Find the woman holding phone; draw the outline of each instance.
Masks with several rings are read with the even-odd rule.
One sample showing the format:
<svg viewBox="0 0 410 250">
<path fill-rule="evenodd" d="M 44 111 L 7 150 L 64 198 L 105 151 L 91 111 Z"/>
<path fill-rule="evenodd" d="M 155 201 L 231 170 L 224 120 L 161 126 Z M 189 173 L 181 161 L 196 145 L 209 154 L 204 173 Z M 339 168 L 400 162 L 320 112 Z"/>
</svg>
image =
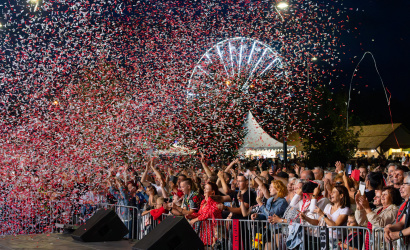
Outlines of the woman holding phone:
<svg viewBox="0 0 410 250">
<path fill-rule="evenodd" d="M 384 228 L 386 225 L 394 223 L 398 211 L 398 207 L 396 207 L 400 205 L 402 199 L 399 191 L 392 187 L 385 187 L 382 191 L 381 202 L 382 206 L 372 211 L 368 200 L 365 195 L 361 195 L 359 191 L 355 198 L 357 206 L 357 209 L 355 213 L 355 217 L 357 221 L 360 226 L 367 226 L 371 233 L 373 227 L 379 227 Z M 369 250 L 369 236 L 370 235 L 366 234 L 365 245 L 365 250 Z"/>
</svg>

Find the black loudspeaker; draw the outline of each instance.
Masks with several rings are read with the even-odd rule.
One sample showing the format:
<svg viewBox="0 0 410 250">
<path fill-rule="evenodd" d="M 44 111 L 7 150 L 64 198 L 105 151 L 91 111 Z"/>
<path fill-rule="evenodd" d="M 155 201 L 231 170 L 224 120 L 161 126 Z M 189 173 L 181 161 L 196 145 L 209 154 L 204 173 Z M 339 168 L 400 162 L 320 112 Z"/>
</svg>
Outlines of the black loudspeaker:
<svg viewBox="0 0 410 250">
<path fill-rule="evenodd" d="M 100 209 L 84 224 L 79 227 L 71 236 L 75 240 L 86 242 L 91 242 L 112 241 L 121 240 L 128 232 L 127 228 L 115 212 L 111 209 Z"/>
<path fill-rule="evenodd" d="M 204 250 L 204 245 L 200 238 L 189 224 L 185 218 L 181 216 L 169 216 L 159 224 L 148 234 L 134 245 L 132 249 L 137 250 Z"/>
</svg>

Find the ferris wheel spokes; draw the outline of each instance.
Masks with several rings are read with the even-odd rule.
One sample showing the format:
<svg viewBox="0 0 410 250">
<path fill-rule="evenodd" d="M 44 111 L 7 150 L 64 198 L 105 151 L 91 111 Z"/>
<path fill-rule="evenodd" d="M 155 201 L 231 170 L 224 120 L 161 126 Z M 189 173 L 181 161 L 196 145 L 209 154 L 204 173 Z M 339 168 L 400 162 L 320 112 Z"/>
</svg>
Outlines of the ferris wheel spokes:
<svg viewBox="0 0 410 250">
<path fill-rule="evenodd" d="M 282 60 L 279 54 L 269 46 L 251 38 L 238 37 L 221 41 L 206 51 L 200 59 L 194 69 L 189 80 L 188 90 L 189 98 L 195 97 L 195 92 L 201 91 L 201 96 L 206 95 L 208 90 L 216 91 L 216 85 L 227 85 L 224 87 L 234 87 L 230 83 L 233 81 L 242 91 L 246 91 L 251 86 L 250 81 L 254 81 L 259 79 L 261 84 L 270 84 L 271 81 L 263 80 L 258 78 L 268 76 L 266 79 L 283 77 L 283 65 Z M 202 85 L 204 90 L 200 90 Z"/>
<path fill-rule="evenodd" d="M 219 46 L 217 44 L 217 48 L 216 46 L 218 54 L 223 65 L 225 70 L 228 77 L 229 79 L 229 74 L 226 68 L 226 65 L 225 64 L 222 56 L 221 53 Z"/>
<path fill-rule="evenodd" d="M 265 54 L 267 50 L 267 48 L 265 48 L 263 52 L 261 57 L 259 59 L 256 64 L 251 71 L 251 72 L 244 85 L 243 84 L 243 89 L 246 88 L 246 90 L 248 86 L 247 84 L 249 80 L 253 75 L 254 72 L 260 63 Z"/>
<path fill-rule="evenodd" d="M 240 77 L 241 69 L 242 58 L 243 48 L 243 44 L 241 39 L 240 54 L 239 66 L 238 77 Z"/>
</svg>

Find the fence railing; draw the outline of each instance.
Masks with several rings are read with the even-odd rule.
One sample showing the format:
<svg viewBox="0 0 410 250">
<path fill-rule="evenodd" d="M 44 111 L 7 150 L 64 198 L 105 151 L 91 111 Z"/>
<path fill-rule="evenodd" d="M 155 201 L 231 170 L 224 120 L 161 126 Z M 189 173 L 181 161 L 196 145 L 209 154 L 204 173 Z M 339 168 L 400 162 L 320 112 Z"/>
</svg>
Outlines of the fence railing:
<svg viewBox="0 0 410 250">
<path fill-rule="evenodd" d="M 249 220 L 211 219 L 204 221 L 198 222 L 193 226 L 205 245 L 211 245 L 215 249 L 258 249 L 279 250 L 291 248 L 294 244 L 303 244 L 305 250 L 316 249 L 355 249 L 360 250 L 365 249 L 366 238 L 369 243 L 369 249 L 400 249 L 400 241 L 386 242 L 384 238 L 384 228 L 374 228 L 372 232 L 368 229 L 363 227 L 325 227 L 306 225 L 271 224 L 267 221 Z M 58 201 L 37 205 L 37 209 L 31 209 L 32 204 L 23 202 L 18 203 L 10 202 L 11 205 L 4 204 L 0 210 L 0 235 L 33 234 L 56 232 L 61 232 L 63 226 L 72 225 L 74 229 L 84 223 L 100 208 L 109 208 L 114 210 L 130 231 L 126 238 L 140 240 L 155 228 L 168 215 L 164 215 L 155 221 L 149 213 L 142 215 L 143 211 L 135 207 L 101 203 L 97 205 L 80 204 Z"/>
</svg>

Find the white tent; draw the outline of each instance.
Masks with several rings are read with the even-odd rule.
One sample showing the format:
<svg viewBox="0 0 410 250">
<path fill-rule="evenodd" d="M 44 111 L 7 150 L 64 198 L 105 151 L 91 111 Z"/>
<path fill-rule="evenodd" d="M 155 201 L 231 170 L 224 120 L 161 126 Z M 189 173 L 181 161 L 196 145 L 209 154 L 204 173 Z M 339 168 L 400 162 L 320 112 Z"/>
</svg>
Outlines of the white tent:
<svg viewBox="0 0 410 250">
<path fill-rule="evenodd" d="M 249 111 L 245 122 L 243 126 L 247 130 L 247 134 L 244 139 L 244 142 L 242 146 L 239 150 L 239 155 L 248 156 L 257 156 L 261 157 L 274 158 L 278 152 L 283 152 L 283 143 L 280 142 L 274 139 L 265 132 L 261 127 L 253 116 L 251 112 Z M 295 146 L 287 146 L 289 153 L 295 150 Z"/>
</svg>

